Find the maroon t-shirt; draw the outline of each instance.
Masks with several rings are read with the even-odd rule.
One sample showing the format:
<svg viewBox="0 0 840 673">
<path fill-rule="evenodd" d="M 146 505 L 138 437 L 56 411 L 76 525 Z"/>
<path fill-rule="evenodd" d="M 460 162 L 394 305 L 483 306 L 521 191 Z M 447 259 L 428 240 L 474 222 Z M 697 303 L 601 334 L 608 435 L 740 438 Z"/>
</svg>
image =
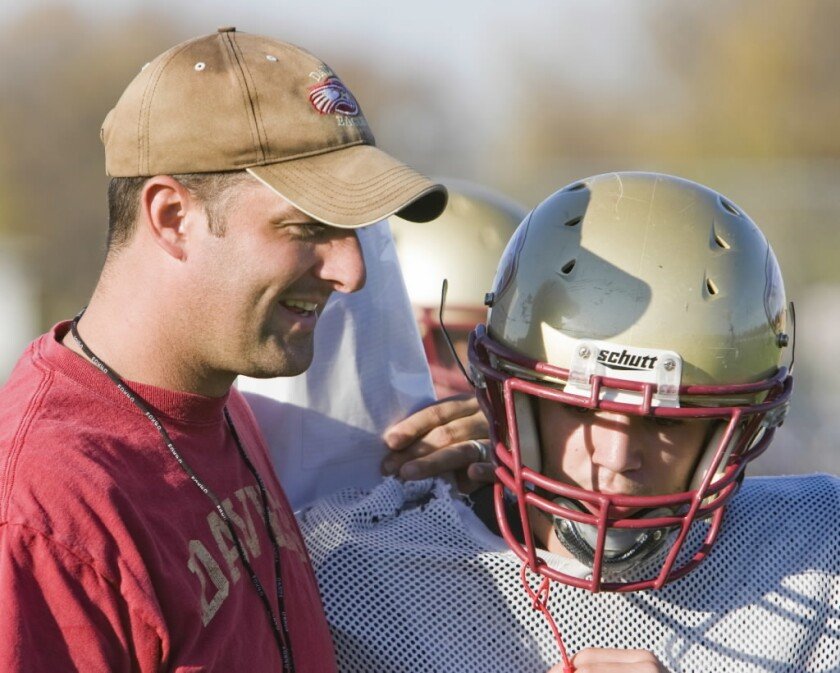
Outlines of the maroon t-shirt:
<svg viewBox="0 0 840 673">
<path fill-rule="evenodd" d="M 59 343 L 69 327 L 64 322 L 31 344 L 0 392 L 0 671 L 179 672 L 280 671 L 281 661 L 269 619 L 235 547 L 230 532 L 213 505 L 182 470 L 149 420 L 95 367 Z M 295 520 L 273 472 L 265 446 L 247 404 L 236 390 L 224 398 L 210 398 L 137 384 L 130 384 L 152 407 L 187 463 L 223 502 L 252 565 L 277 612 L 273 551 L 267 532 L 257 484 L 241 458 L 222 414 L 226 405 L 246 451 L 269 491 L 271 522 L 281 546 L 282 577 L 294 660 L 297 672 L 326 673 L 336 670 L 332 644 L 313 572 Z"/>
</svg>

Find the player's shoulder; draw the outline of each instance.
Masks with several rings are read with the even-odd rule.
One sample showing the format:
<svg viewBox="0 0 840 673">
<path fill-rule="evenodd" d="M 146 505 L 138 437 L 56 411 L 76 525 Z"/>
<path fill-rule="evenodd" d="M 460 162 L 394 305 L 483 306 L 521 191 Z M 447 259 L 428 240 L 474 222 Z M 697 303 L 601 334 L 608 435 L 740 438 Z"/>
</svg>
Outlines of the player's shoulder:
<svg viewBox="0 0 840 673">
<path fill-rule="evenodd" d="M 814 506 L 818 504 L 833 505 L 835 513 L 840 501 L 840 476 L 821 473 L 803 475 L 750 477 L 745 479 L 740 492 L 735 502 L 741 506 L 759 503 L 763 506 L 770 505 L 791 507 L 798 510 Z"/>
<path fill-rule="evenodd" d="M 428 479 L 410 482 L 403 482 L 393 477 L 388 477 L 372 489 L 347 488 L 322 498 L 311 505 L 296 513 L 302 531 L 306 537 L 316 537 L 326 529 L 330 531 L 344 530 L 348 536 L 376 535 L 386 530 L 402 529 L 407 527 L 418 530 L 429 527 L 429 521 L 434 520 L 436 526 L 444 527 L 446 523 L 455 524 L 457 519 L 450 485 L 441 479 Z"/>
<path fill-rule="evenodd" d="M 298 517 L 305 521 L 323 517 L 330 517 L 335 521 L 352 520 L 364 525 L 374 524 L 396 515 L 409 503 L 428 497 L 433 480 L 424 480 L 420 482 L 402 482 L 393 477 L 388 477 L 371 489 L 365 489 L 352 487 L 339 490 L 316 501 L 299 512 Z"/>
<path fill-rule="evenodd" d="M 668 590 L 673 600 L 689 600 L 696 606 L 703 601 L 714 610 L 724 610 L 721 606 L 733 602 L 742 605 L 760 602 L 768 591 L 782 586 L 810 595 L 823 591 L 836 592 L 840 575 L 840 538 L 836 526 L 840 505 L 840 480 L 832 475 L 815 474 L 782 477 L 768 476 L 746 478 L 736 496 L 727 507 L 720 533 L 707 561 L 683 580 L 673 583 Z M 705 534 L 706 521 L 696 531 Z"/>
<path fill-rule="evenodd" d="M 840 535 L 836 531 L 836 523 L 840 510 L 840 478 L 827 474 L 812 474 L 791 476 L 755 477 L 745 479 L 725 518 L 726 538 L 742 549 L 755 551 L 773 546 L 773 555 L 784 558 L 790 550 L 797 559 L 797 563 L 820 559 L 819 566 L 829 565 L 840 570 Z"/>
</svg>

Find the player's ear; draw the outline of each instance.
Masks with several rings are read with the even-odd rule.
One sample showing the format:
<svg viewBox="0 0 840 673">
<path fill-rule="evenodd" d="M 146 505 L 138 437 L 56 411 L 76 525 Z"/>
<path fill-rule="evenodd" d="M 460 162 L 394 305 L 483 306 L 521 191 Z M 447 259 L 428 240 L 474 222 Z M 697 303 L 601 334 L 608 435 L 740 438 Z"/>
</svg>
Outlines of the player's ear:
<svg viewBox="0 0 840 673">
<path fill-rule="evenodd" d="M 141 224 L 159 247 L 175 259 L 182 261 L 187 259 L 188 223 L 197 216 L 204 216 L 204 210 L 202 206 L 180 182 L 170 176 L 154 176 L 145 183 L 140 196 Z"/>
</svg>

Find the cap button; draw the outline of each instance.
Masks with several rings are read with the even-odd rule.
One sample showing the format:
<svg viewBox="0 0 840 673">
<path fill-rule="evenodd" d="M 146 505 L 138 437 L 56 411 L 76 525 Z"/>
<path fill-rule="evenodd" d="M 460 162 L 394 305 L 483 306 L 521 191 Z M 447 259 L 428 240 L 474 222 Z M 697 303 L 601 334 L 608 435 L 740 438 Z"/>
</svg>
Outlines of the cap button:
<svg viewBox="0 0 840 673">
<path fill-rule="evenodd" d="M 231 32 L 235 32 L 236 28 L 233 26 L 222 26 L 217 29 L 217 32 L 220 33 Z"/>
</svg>

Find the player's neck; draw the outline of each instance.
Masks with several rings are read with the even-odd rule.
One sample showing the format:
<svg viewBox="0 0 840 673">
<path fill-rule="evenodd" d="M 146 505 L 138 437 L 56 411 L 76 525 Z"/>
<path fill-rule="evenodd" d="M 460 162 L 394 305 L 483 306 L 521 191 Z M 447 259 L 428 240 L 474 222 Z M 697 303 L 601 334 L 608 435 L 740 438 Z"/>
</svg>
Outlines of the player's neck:
<svg viewBox="0 0 840 673">
<path fill-rule="evenodd" d="M 538 547 L 563 557 L 573 559 L 573 555 L 565 548 L 554 533 L 553 526 L 549 518 L 533 508 L 529 508 L 529 523 Z M 474 512 L 489 530 L 497 535 L 501 535 L 496 518 L 492 487 L 488 486 L 479 489 L 471 495 L 474 505 Z M 521 526 L 517 525 L 519 518 L 519 511 L 516 505 L 505 504 L 509 510 L 507 516 L 514 536 L 521 544 L 524 540 Z"/>
<path fill-rule="evenodd" d="M 554 531 L 553 524 L 548 515 L 533 508 L 529 508 L 529 520 L 535 539 L 540 547 L 554 554 L 570 559 L 574 557 L 560 541 Z"/>
</svg>

